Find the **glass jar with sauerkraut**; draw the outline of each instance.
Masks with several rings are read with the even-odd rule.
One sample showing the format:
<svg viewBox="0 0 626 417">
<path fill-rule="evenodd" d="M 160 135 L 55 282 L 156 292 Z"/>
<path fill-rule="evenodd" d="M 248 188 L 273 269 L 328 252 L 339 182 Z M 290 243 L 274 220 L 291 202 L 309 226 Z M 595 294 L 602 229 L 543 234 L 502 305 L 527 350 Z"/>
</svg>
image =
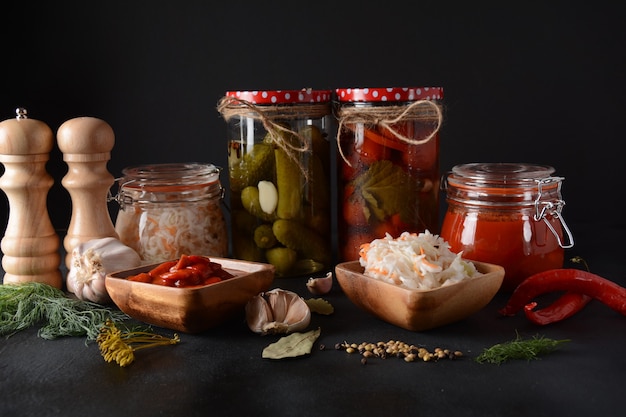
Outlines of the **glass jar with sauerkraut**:
<svg viewBox="0 0 626 417">
<path fill-rule="evenodd" d="M 228 255 L 228 231 L 222 208 L 222 202 L 224 191 L 219 178 L 221 169 L 213 165 L 194 162 L 142 165 L 125 168 L 122 172 L 124 177 L 117 179 L 118 194 L 115 198 L 120 207 L 115 224 L 115 228 L 122 242 L 136 251 L 144 261 L 159 262 L 177 258 L 184 254 L 223 257 Z"/>
</svg>

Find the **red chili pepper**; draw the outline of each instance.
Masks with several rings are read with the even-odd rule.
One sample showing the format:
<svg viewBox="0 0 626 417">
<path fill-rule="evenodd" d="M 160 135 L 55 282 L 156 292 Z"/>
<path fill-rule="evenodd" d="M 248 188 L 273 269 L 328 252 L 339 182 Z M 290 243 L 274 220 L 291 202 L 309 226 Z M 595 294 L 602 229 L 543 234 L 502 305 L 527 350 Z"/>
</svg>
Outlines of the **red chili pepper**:
<svg viewBox="0 0 626 417">
<path fill-rule="evenodd" d="M 208 264 L 212 263 L 210 259 L 207 257 L 199 255 L 188 255 L 187 257 L 188 265 L 197 264 Z"/>
<path fill-rule="evenodd" d="M 203 283 L 203 285 L 208 285 L 223 281 L 222 280 L 222 278 L 215 276 L 214 276 L 206 279 Z"/>
<path fill-rule="evenodd" d="M 178 262 L 175 267 L 176 270 L 181 270 L 187 267 L 187 266 L 191 264 L 191 261 L 189 256 L 188 255 L 182 254 L 179 259 Z"/>
<path fill-rule="evenodd" d="M 176 266 L 177 262 L 178 261 L 167 261 L 158 265 L 151 270 L 149 271 L 149 275 L 154 279 L 156 279 L 160 277 L 163 273 L 169 272 L 172 267 Z"/>
<path fill-rule="evenodd" d="M 578 269 L 552 269 L 532 275 L 519 284 L 510 297 L 505 307 L 498 312 L 503 315 L 511 316 L 517 313 L 539 295 L 557 291 L 565 291 L 582 294 L 600 301 L 612 309 L 626 316 L 626 288 L 620 286 L 614 282 L 593 273 Z"/>
<path fill-rule="evenodd" d="M 566 292 L 549 306 L 536 310 L 538 303 L 534 301 L 524 306 L 524 313 L 528 320 L 538 325 L 544 325 L 563 320 L 572 316 L 586 306 L 592 298 L 586 295 L 574 292 Z"/>
<path fill-rule="evenodd" d="M 159 278 L 163 285 L 172 286 L 182 287 L 183 286 L 196 285 L 200 282 L 200 278 L 196 272 L 190 269 L 180 269 L 174 271 L 168 272 L 161 274 Z"/>
<path fill-rule="evenodd" d="M 145 272 L 128 277 L 127 279 L 133 281 L 149 283 L 152 282 L 152 275 L 151 277 L 149 273 Z"/>
</svg>

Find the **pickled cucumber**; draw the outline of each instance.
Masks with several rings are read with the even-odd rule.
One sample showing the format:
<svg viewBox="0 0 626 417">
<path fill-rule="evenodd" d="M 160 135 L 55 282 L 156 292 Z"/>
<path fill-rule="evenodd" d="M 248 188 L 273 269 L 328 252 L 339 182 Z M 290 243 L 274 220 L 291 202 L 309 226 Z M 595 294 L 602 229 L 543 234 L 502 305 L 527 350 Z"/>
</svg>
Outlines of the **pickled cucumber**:
<svg viewBox="0 0 626 417">
<path fill-rule="evenodd" d="M 262 210 L 259 199 L 259 189 L 255 186 L 246 186 L 241 192 L 241 202 L 246 211 L 253 215 L 259 219 L 270 222 L 274 220 L 276 217 L 275 213 L 266 213 Z"/>
<path fill-rule="evenodd" d="M 278 241 L 287 247 L 295 250 L 303 258 L 312 259 L 325 265 L 329 265 L 332 257 L 330 245 L 317 233 L 296 221 L 284 219 L 278 219 L 273 224 L 272 229 Z"/>
<path fill-rule="evenodd" d="M 286 219 L 291 219 L 297 216 L 300 210 L 300 206 L 302 198 L 302 191 L 300 181 L 301 177 L 301 173 L 298 161 L 288 155 L 286 151 L 282 149 L 275 149 L 276 183 L 278 191 L 278 203 L 276 211 L 279 218 Z"/>
<path fill-rule="evenodd" d="M 274 154 L 272 145 L 265 143 L 258 143 L 253 145 L 251 151 L 245 154 L 239 159 L 229 160 L 229 173 L 230 187 L 233 192 L 240 192 L 246 187 L 252 185 L 257 185 L 259 181 L 264 180 L 272 179 L 274 170 Z"/>
<path fill-rule="evenodd" d="M 320 159 L 326 172 L 330 172 L 331 167 L 330 164 L 330 142 L 324 138 L 321 130 L 317 126 L 309 125 L 300 130 L 299 133 L 302 137 L 310 141 L 313 155 L 314 155 Z"/>
<path fill-rule="evenodd" d="M 330 185 L 328 179 L 328 175 L 321 160 L 315 155 L 311 155 L 309 166 L 309 180 L 306 186 L 306 198 L 309 203 L 310 204 L 317 209 L 327 209 L 330 205 Z"/>
<path fill-rule="evenodd" d="M 257 246 L 249 234 L 250 231 L 243 233 L 239 231 L 233 231 L 232 245 L 233 247 L 233 257 L 237 259 L 241 259 L 256 262 L 265 262 L 266 258 L 263 250 Z"/>
<path fill-rule="evenodd" d="M 256 244 L 259 248 L 266 249 L 271 248 L 276 245 L 277 241 L 276 237 L 273 232 L 272 225 L 268 224 L 262 224 L 254 229 L 254 240 Z"/>
<path fill-rule="evenodd" d="M 231 222 L 233 231 L 241 231 L 247 233 L 256 227 L 258 223 L 258 219 L 253 215 L 247 211 L 243 209 L 232 210 L 231 218 Z"/>
<path fill-rule="evenodd" d="M 295 264 L 297 259 L 297 253 L 295 250 L 285 247 L 274 247 L 266 251 L 266 255 L 267 261 L 275 267 L 276 274 L 281 275 L 287 275 L 292 268 Z"/>
</svg>

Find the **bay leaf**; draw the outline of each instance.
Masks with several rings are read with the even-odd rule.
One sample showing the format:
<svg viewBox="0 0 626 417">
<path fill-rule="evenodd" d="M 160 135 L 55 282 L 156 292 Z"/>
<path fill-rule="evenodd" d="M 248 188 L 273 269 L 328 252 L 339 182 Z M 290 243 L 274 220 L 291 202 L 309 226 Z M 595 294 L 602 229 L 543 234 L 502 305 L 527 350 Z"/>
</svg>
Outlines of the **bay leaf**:
<svg viewBox="0 0 626 417">
<path fill-rule="evenodd" d="M 297 332 L 281 338 L 276 342 L 269 345 L 263 350 L 262 355 L 263 358 L 274 359 L 280 359 L 305 355 L 310 353 L 313 345 L 319 336 L 321 331 L 319 327 L 318 329 L 303 333 Z"/>
<path fill-rule="evenodd" d="M 305 300 L 305 301 L 309 308 L 312 313 L 316 313 L 326 315 L 331 315 L 334 311 L 334 307 L 328 301 L 321 298 L 313 298 Z"/>
</svg>

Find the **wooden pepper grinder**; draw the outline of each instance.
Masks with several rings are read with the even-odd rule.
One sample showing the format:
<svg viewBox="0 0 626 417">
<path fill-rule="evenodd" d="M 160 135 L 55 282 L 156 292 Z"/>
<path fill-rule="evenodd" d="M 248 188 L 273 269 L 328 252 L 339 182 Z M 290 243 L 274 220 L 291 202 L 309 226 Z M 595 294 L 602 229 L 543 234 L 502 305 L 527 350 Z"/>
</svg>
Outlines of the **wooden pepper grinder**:
<svg viewBox="0 0 626 417">
<path fill-rule="evenodd" d="M 9 215 L 5 234 L 0 244 L 3 254 L 2 265 L 5 272 L 3 283 L 41 282 L 58 288 L 62 288 L 62 275 L 60 269 L 61 256 L 59 252 L 60 240 L 52 225 L 47 208 L 47 195 L 54 182 L 46 170 L 46 164 L 49 159 L 49 154 L 53 147 L 54 139 L 51 129 L 43 122 L 27 118 L 27 110 L 18 107 L 16 118 L 6 120 L 0 123 L 0 161 L 5 167 L 4 175 L 0 179 L 0 186 L 6 193 L 9 204 Z"/>
<path fill-rule="evenodd" d="M 64 122 L 57 131 L 57 143 L 59 148 L 63 153 L 63 160 L 68 164 L 68 172 L 62 180 L 62 184 L 70 193 L 72 204 L 72 213 L 70 223 L 63 243 L 67 253 L 65 262 L 68 269 L 71 268 L 72 256 L 72 250 L 78 245 L 93 239 L 108 237 L 118 238 L 107 207 L 107 199 L 109 191 L 115 181 L 114 177 L 107 171 L 107 164 L 110 159 L 115 140 L 113 130 L 109 124 L 102 120 L 92 117 L 78 117 Z"/>
</svg>

